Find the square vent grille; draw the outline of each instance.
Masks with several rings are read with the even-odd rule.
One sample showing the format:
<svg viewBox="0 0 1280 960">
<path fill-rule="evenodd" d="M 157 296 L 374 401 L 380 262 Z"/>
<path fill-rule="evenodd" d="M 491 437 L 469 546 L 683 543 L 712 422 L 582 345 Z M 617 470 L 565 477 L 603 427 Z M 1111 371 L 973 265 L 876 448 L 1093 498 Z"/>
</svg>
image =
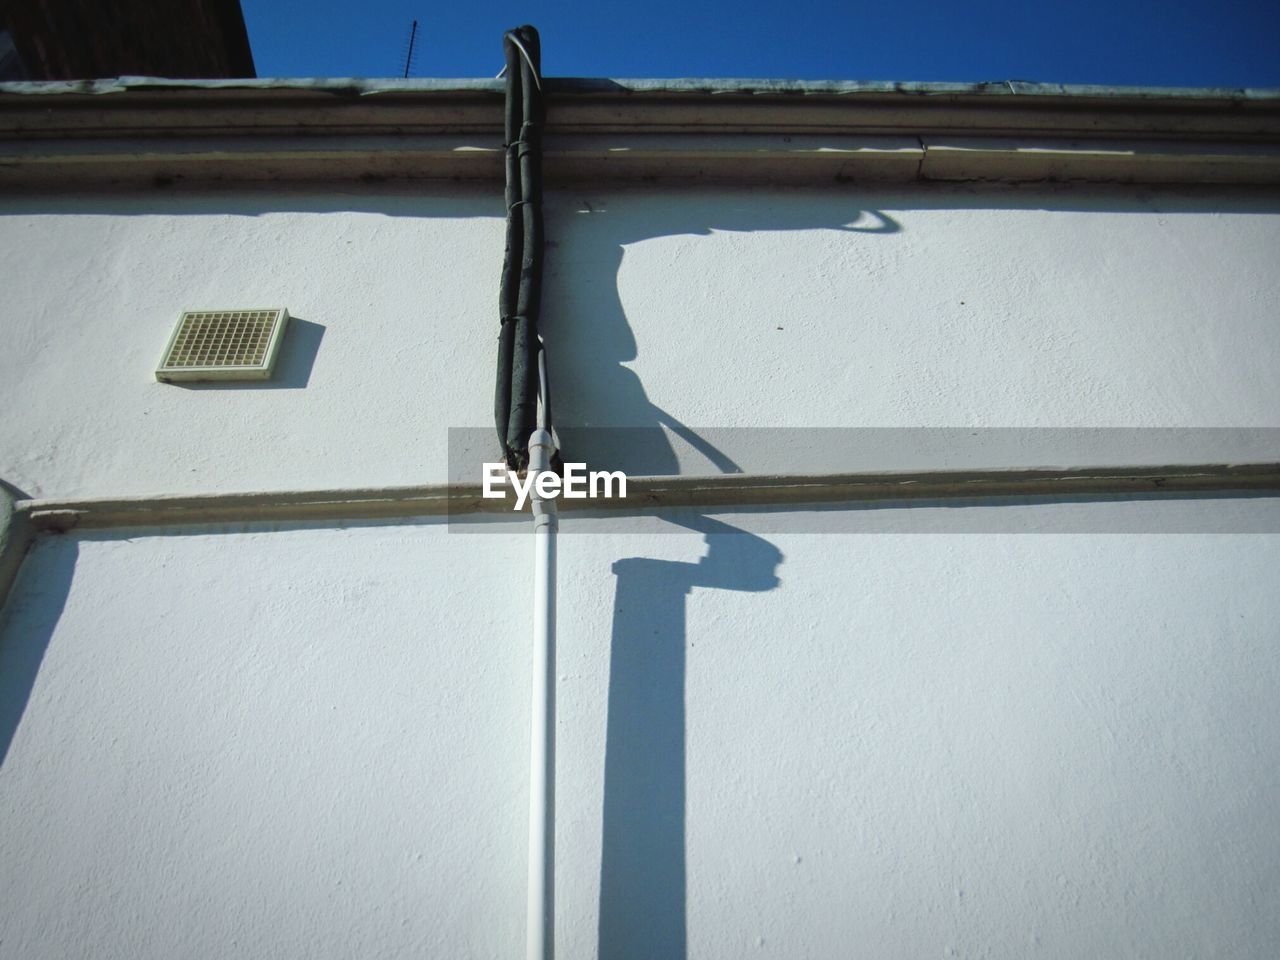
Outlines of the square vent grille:
<svg viewBox="0 0 1280 960">
<path fill-rule="evenodd" d="M 286 309 L 275 309 L 188 311 L 181 315 L 170 337 L 156 375 L 159 381 L 232 380 L 256 380 L 270 377 L 289 317 Z"/>
</svg>

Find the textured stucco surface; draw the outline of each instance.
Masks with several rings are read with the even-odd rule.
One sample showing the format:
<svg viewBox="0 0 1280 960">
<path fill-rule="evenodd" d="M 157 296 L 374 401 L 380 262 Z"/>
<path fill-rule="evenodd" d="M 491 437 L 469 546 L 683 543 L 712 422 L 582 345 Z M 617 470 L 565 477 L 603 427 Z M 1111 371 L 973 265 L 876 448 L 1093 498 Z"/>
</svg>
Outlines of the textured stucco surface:
<svg viewBox="0 0 1280 960">
<path fill-rule="evenodd" d="M 848 185 L 830 190 L 557 191 L 548 196 L 547 328 L 560 424 L 810 427 L 1280 427 L 1280 334 L 1273 320 L 1280 312 L 1280 205 L 1274 197 L 1168 191 L 1032 189 L 877 191 Z M 25 415 L 0 419 L 0 475 L 32 497 L 413 484 L 445 480 L 446 428 L 490 423 L 497 281 L 502 253 L 501 199 L 490 192 L 412 191 L 187 194 L 164 189 L 133 197 L 0 198 L 0 247 L 8 264 L 0 403 Z M 285 306 L 298 318 L 274 386 L 190 388 L 153 382 L 153 369 L 179 310 L 221 306 Z M 707 461 L 680 446 L 627 466 L 634 472 L 708 471 Z M 747 468 L 800 471 L 804 466 L 769 462 Z"/>
<path fill-rule="evenodd" d="M 1278 537 L 1271 535 L 1194 536 L 725 534 L 710 535 L 566 536 L 562 544 L 559 691 L 558 935 L 561 955 L 740 957 L 930 956 L 1271 957 L 1280 949 L 1280 841 L 1273 825 L 1280 782 Z M 0 952 L 9 957 L 510 957 L 522 951 L 527 731 L 529 539 L 450 533 L 438 524 L 175 534 L 159 531 L 42 539 L 25 567 L 0 626 L 8 747 L 0 773 Z M 721 519 L 750 530 L 749 514 Z"/>
<path fill-rule="evenodd" d="M 595 520 L 567 523 L 560 556 L 557 933 L 562 957 L 919 956 L 1273 957 L 1280 953 L 1280 839 L 1273 814 L 1280 781 L 1280 534 L 1280 498 L 1185 497 L 1170 501 L 948 504 L 652 517 L 594 536 Z M 478 536 L 423 523 L 77 532 L 37 540 L 0 615 L 0 957 L 512 957 L 524 946 L 531 542 L 519 525 Z M 1113 463 L 1275 459 L 1280 415 L 1280 203 L 1274 195 L 1066 188 L 880 191 L 849 185 L 823 190 L 559 190 L 549 195 L 546 324 L 560 425 L 629 426 L 630 472 L 782 471 L 1039 465 L 1047 456 Z M 503 210 L 497 194 L 454 188 L 332 190 L 0 197 L 0 249 L 8 266 L 0 356 L 0 477 L 31 498 L 423 484 L 446 479 L 448 428 L 489 424 Z M 283 305 L 296 319 L 271 385 L 191 387 L 156 384 L 152 371 L 179 310 Z M 990 427 L 1274 428 L 1244 441 L 1221 433 L 1109 435 L 1087 450 Z M 959 428 L 909 445 L 890 433 L 856 438 L 818 462 L 800 427 Z"/>
<path fill-rule="evenodd" d="M 0 772 L 4 901 L 0 954 L 8 957 L 402 957 L 408 955 L 501 956 L 522 940 L 528 652 L 508 628 L 531 584 L 514 537 L 450 538 L 439 529 L 406 529 L 93 540 L 45 539 L 28 559 L 3 624 L 5 718 L 35 679 Z"/>
</svg>

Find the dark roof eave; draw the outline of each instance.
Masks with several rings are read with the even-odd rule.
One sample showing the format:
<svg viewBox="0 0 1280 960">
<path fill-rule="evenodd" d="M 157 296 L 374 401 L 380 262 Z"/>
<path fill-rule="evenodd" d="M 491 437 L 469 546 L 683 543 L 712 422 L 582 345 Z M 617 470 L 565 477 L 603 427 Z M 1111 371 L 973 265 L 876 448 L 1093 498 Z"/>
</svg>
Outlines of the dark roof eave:
<svg viewBox="0 0 1280 960">
<path fill-rule="evenodd" d="M 972 82 L 828 81 L 722 78 L 640 79 L 550 78 L 545 80 L 548 93 L 558 96 L 626 95 L 689 97 L 785 97 L 852 98 L 867 97 L 1024 98 L 1146 104 L 1188 102 L 1203 104 L 1280 103 L 1280 89 L 1115 86 L 1044 83 L 1017 80 Z M 415 96 L 500 95 L 505 87 L 503 80 L 476 78 L 405 79 L 389 78 L 279 78 L 190 80 L 153 77 L 122 77 L 113 79 L 0 83 L 0 99 L 33 96 L 97 96 L 178 91 L 205 91 L 346 96 L 411 95 Z"/>
</svg>

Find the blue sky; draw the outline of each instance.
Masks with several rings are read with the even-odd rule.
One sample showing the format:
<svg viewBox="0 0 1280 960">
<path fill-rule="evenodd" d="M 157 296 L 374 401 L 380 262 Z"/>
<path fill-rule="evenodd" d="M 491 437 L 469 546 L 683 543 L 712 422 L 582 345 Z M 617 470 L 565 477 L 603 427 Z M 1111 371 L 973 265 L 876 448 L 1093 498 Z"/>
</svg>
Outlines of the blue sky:
<svg viewBox="0 0 1280 960">
<path fill-rule="evenodd" d="M 740 77 L 936 81 L 1024 80 L 1106 84 L 1280 87 L 1280 0 L 1166 0 L 1080 0 L 1066 3 L 977 0 L 950 3 L 891 0 L 869 3 L 793 0 L 775 3 L 680 0 L 513 2 L 429 3 L 417 0 L 241 0 L 259 76 L 400 76 L 410 21 L 419 20 L 418 50 L 411 77 L 477 77 L 494 75 L 501 66 L 502 30 L 529 21 L 543 34 L 544 72 L 550 76 L 635 77 Z"/>
</svg>

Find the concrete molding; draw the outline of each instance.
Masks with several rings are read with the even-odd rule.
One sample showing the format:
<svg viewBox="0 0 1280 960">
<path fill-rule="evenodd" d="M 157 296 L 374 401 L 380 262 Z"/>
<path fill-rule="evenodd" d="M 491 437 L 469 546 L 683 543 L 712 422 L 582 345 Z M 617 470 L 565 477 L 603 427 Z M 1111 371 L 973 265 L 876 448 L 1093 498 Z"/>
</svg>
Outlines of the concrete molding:
<svg viewBox="0 0 1280 960">
<path fill-rule="evenodd" d="M 549 182 L 610 181 L 819 184 L 846 181 L 877 183 L 938 182 L 1053 182 L 1280 185 L 1280 147 L 1233 143 L 1113 142 L 1025 142 L 986 138 L 955 141 L 838 136 L 632 134 L 549 136 L 544 149 Z M 474 139 L 445 135 L 408 136 L 145 140 L 0 140 L 0 187 L 115 184 L 156 185 L 219 182 L 439 180 L 501 182 L 503 152 L 497 145 L 476 145 Z"/>
<path fill-rule="evenodd" d="M 1101 468 L 873 473 L 813 476 L 797 475 L 761 476 L 741 475 L 649 477 L 629 477 L 627 498 L 604 501 L 561 501 L 561 509 L 633 511 L 678 507 L 718 507 L 852 503 L 868 501 L 954 500 L 1001 497 L 1130 496 L 1186 495 L 1191 493 L 1280 492 L 1280 463 Z M 388 519 L 506 512 L 512 509 L 511 500 L 483 499 L 478 484 L 315 491 L 290 491 L 187 496 L 155 496 L 112 499 L 30 500 L 17 502 L 15 515 L 28 520 L 34 529 L 47 532 L 132 527 L 178 527 L 201 524 Z"/>
<path fill-rule="evenodd" d="M 1083 182 L 1280 184 L 1280 91 L 1129 89 L 1030 84 L 900 84 L 711 80 L 632 81 L 550 79 L 545 169 L 552 180 L 666 180 L 728 182 L 938 181 L 1079 181 Z M 395 81 L 320 80 L 192 82 L 126 79 L 118 81 L 0 84 L 0 186 L 168 182 L 420 179 L 501 180 L 501 82 L 487 80 Z"/>
</svg>

